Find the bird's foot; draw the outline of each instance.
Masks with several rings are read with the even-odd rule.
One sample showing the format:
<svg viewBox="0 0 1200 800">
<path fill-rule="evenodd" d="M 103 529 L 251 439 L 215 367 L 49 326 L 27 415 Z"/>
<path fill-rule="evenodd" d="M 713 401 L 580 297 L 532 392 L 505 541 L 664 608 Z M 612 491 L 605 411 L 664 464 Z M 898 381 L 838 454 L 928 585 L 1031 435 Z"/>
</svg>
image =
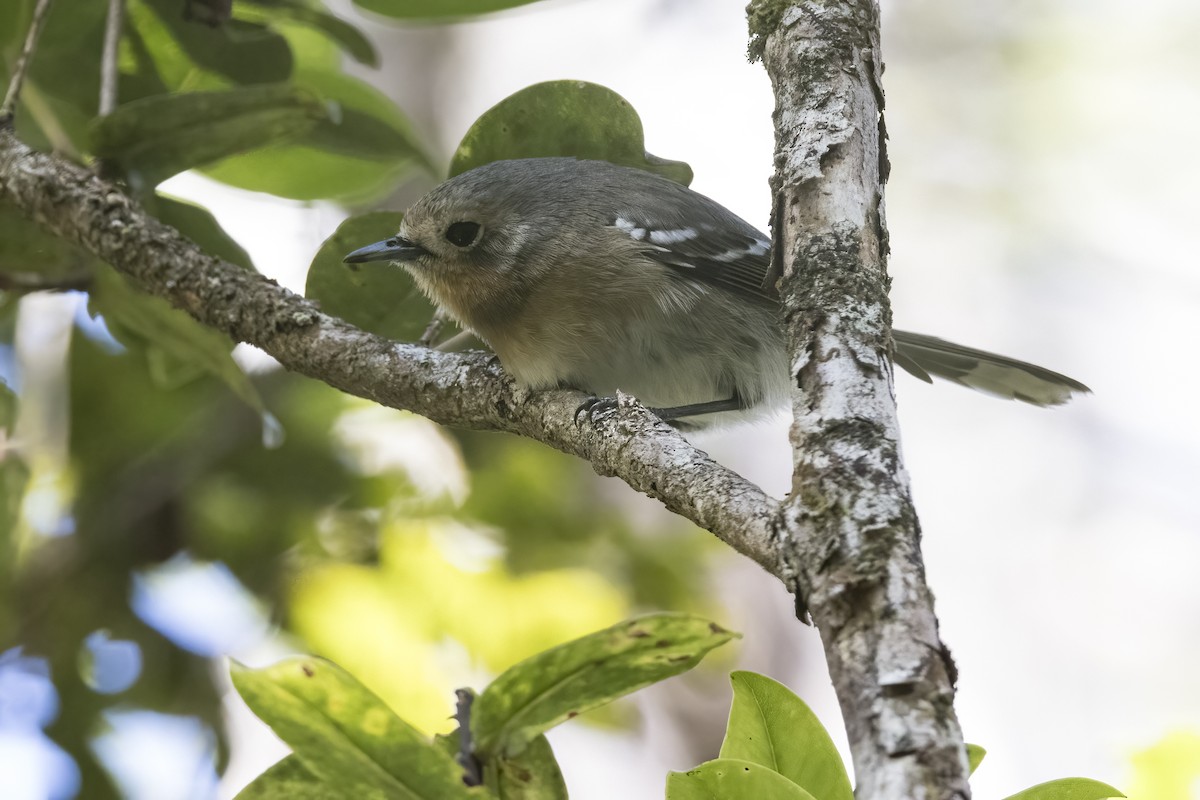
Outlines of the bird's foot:
<svg viewBox="0 0 1200 800">
<path fill-rule="evenodd" d="M 574 418 L 577 427 L 582 427 L 582 422 L 585 418 L 588 423 L 594 426 L 600 418 L 618 409 L 618 399 L 614 397 L 598 397 L 592 396 L 579 405 L 575 411 Z"/>
</svg>

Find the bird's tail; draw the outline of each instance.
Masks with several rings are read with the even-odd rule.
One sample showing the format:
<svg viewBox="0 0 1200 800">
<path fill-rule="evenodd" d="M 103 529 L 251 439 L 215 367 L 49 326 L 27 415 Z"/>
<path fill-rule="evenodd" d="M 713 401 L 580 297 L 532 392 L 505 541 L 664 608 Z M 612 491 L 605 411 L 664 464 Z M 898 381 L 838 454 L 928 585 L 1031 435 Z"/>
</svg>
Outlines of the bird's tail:
<svg viewBox="0 0 1200 800">
<path fill-rule="evenodd" d="M 1091 389 L 1074 379 L 1038 366 L 999 355 L 962 346 L 934 337 L 897 330 L 892 332 L 896 344 L 895 363 L 922 380 L 932 383 L 932 375 L 1006 399 L 1015 399 L 1040 406 L 1058 405 L 1067 402 L 1074 393 L 1089 393 Z"/>
</svg>

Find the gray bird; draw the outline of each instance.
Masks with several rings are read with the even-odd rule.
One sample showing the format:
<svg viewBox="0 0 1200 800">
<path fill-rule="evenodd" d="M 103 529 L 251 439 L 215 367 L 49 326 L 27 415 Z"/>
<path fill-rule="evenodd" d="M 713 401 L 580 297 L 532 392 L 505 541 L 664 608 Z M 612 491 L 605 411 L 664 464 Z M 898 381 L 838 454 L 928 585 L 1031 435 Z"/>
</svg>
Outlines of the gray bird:
<svg viewBox="0 0 1200 800">
<path fill-rule="evenodd" d="M 546 158 L 494 162 L 454 177 L 430 191 L 407 211 L 396 237 L 350 252 L 346 263 L 388 260 L 408 269 L 426 296 L 493 348 L 505 368 L 520 384 L 533 389 L 572 387 L 606 399 L 619 390 L 633 395 L 664 418 L 697 429 L 725 417 L 746 417 L 784 405 L 789 394 L 789 363 L 774 291 L 763 285 L 770 261 L 770 238 L 713 200 L 656 174 L 600 161 Z M 998 396 L 1044 406 L 1060 404 L 1089 388 L 1071 378 L 1038 366 L 927 336 L 895 330 L 895 363 L 927 383 L 935 376 Z"/>
</svg>

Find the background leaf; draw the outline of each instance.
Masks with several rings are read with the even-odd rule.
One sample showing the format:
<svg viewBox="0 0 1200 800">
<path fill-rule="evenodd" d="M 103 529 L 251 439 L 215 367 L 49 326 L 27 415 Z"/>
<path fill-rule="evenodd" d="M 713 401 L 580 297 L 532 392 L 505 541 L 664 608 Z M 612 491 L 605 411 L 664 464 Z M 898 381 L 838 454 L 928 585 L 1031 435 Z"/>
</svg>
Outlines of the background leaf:
<svg viewBox="0 0 1200 800">
<path fill-rule="evenodd" d="M 746 671 L 735 671 L 730 675 L 734 695 L 726 735 L 720 751 L 721 759 L 740 759 L 765 766 L 779 773 L 821 800 L 853 800 L 854 794 L 844 765 L 830 736 L 810 708 L 785 686 L 765 676 Z"/>
<path fill-rule="evenodd" d="M 473 707 L 471 725 L 479 754 L 509 756 L 520 754 L 533 738 L 567 719 L 650 684 L 678 674 L 695 666 L 706 653 L 738 635 L 698 616 L 676 614 L 654 614 L 633 619 L 538 654 L 506 670 L 478 696 Z"/>
<path fill-rule="evenodd" d="M 94 121 L 92 128 L 92 152 L 99 157 L 114 161 L 128 174 L 140 176 L 145 183 L 153 185 L 183 170 L 208 164 L 232 155 L 303 135 L 326 116 L 326 110 L 313 93 L 287 84 L 240 87 L 220 92 L 195 92 L 147 97 L 118 106 L 111 114 Z"/>
<path fill-rule="evenodd" d="M 969 774 L 973 774 L 982 762 L 987 752 L 984 748 L 978 745 L 967 743 L 966 747 L 969 765 Z"/>
<path fill-rule="evenodd" d="M 1101 782 L 1085 778 L 1065 778 L 1039 784 L 1010 796 L 1004 800 L 1105 800 L 1109 798 L 1121 798 L 1126 797 L 1114 788 Z"/>
<path fill-rule="evenodd" d="M 254 13 L 256 8 L 262 11 L 260 20 L 273 20 L 286 19 L 318 30 L 334 41 L 358 62 L 371 67 L 379 67 L 379 56 L 374 46 L 359 29 L 330 13 L 318 2 L 307 2 L 303 0 L 244 0 L 238 6 L 236 13 L 242 18 Z"/>
<path fill-rule="evenodd" d="M 311 657 L 295 657 L 258 671 L 234 665 L 230 668 L 234 686 L 253 711 L 287 743 L 305 769 L 324 782 L 336 785 L 345 796 L 438 800 L 485 798 L 482 790 L 470 790 L 461 781 L 461 770 L 444 752 L 393 713 L 387 706 L 354 678 L 334 664 Z"/>
<path fill-rule="evenodd" d="M 694 173 L 686 163 L 662 159 L 645 152 L 642 121 L 628 101 L 608 88 L 584 81 L 560 80 L 535 84 L 511 95 L 484 113 L 468 130 L 452 159 L 449 174 L 453 176 L 494 161 L 508 159 L 563 156 L 601 160 L 654 172 L 684 185 L 690 184 Z"/>
<path fill-rule="evenodd" d="M 207 372 L 221 379 L 247 404 L 260 412 L 263 408 L 262 401 L 250 380 L 230 356 L 233 344 L 223 333 L 202 325 L 183 312 L 170 306 L 166 301 L 135 290 L 122 275 L 106 265 L 98 269 L 88 305 L 92 312 L 103 316 L 110 332 L 125 344 L 144 352 L 160 385 L 169 386 L 178 384 Z"/>
<path fill-rule="evenodd" d="M 672 772 L 668 774 L 666 800 L 817 800 L 814 796 L 781 775 L 759 764 L 735 759 L 720 758 L 705 763 L 687 772 Z"/>
<path fill-rule="evenodd" d="M 339 317 L 365 330 L 399 341 L 416 341 L 434 314 L 434 308 L 419 290 L 406 270 L 386 262 L 368 262 L 353 269 L 343 262 L 344 256 L 353 250 L 395 235 L 402 217 L 398 212 L 371 212 L 348 219 L 321 246 L 310 267 L 305 289 L 306 297 L 317 300 L 325 312 Z"/>
<path fill-rule="evenodd" d="M 459 16 L 469 16 L 483 14 L 529 4 L 537 0 L 354 0 L 357 6 L 387 16 L 404 19 L 441 19 Z"/>
</svg>

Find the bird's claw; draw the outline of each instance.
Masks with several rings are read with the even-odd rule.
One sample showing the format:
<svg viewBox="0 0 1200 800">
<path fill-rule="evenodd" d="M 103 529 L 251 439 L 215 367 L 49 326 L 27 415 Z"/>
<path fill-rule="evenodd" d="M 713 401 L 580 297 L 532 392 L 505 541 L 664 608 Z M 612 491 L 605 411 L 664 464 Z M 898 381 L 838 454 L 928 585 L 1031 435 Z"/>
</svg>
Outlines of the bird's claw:
<svg viewBox="0 0 1200 800">
<path fill-rule="evenodd" d="M 575 411 L 574 418 L 577 427 L 582 427 L 582 419 L 586 419 L 588 423 L 594 426 L 599 418 L 614 411 L 618 408 L 618 400 L 614 397 L 598 397 L 592 396 L 579 405 Z"/>
</svg>

